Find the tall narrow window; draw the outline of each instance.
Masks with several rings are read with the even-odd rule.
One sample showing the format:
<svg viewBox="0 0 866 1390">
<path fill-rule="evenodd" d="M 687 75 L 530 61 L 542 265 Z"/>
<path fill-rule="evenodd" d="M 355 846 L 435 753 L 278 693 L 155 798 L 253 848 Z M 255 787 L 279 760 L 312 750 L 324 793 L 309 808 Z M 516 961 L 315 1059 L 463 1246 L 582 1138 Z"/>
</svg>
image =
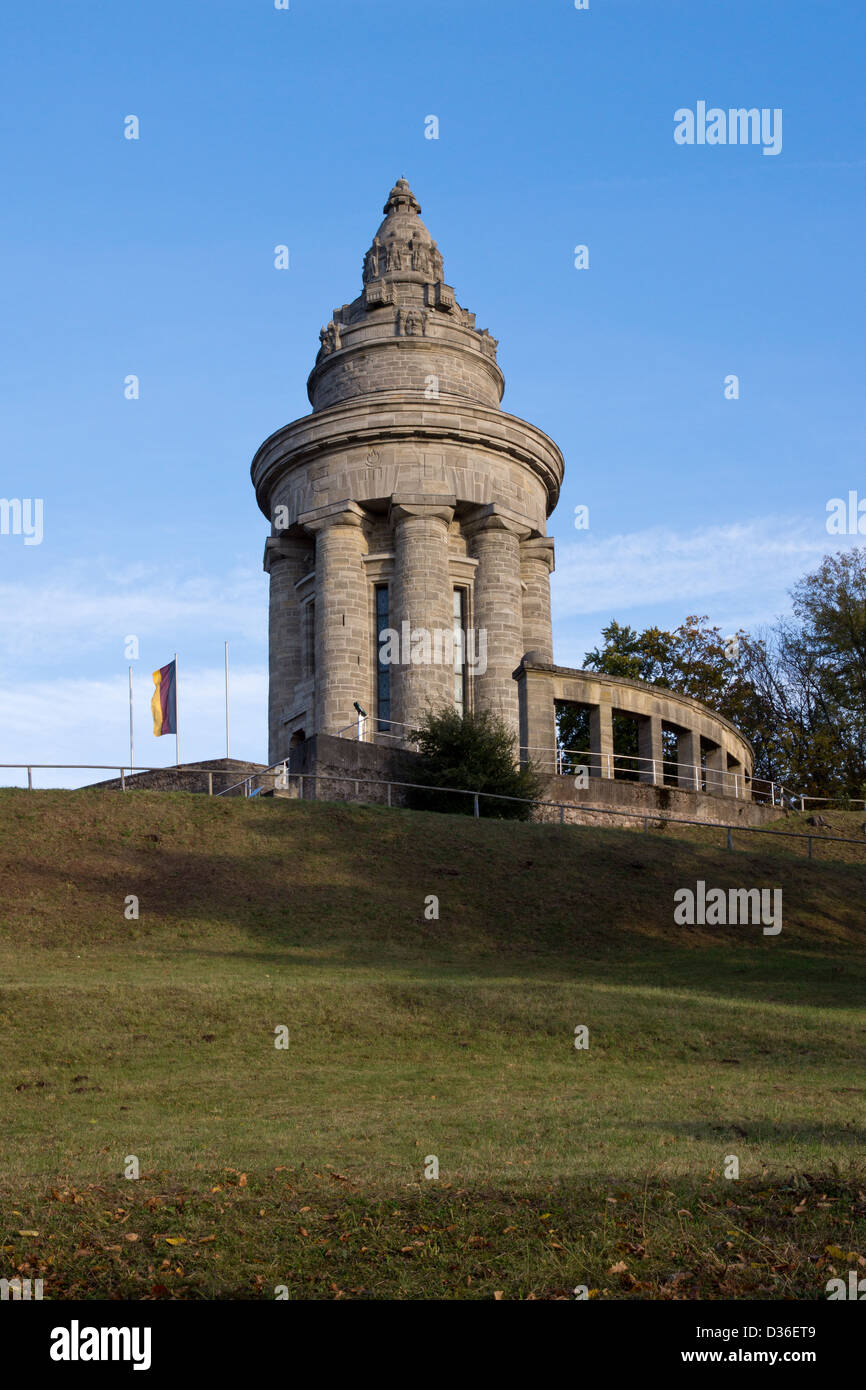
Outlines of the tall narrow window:
<svg viewBox="0 0 866 1390">
<path fill-rule="evenodd" d="M 391 712 L 390 689 L 390 665 L 382 660 L 383 634 L 389 626 L 389 589 L 385 584 L 375 588 L 377 664 L 377 702 L 376 706 L 377 724 L 377 732 L 388 733 L 393 732 L 390 720 Z"/>
<path fill-rule="evenodd" d="M 315 675 L 315 599 L 310 599 L 302 606 L 302 674 L 305 679 Z"/>
<path fill-rule="evenodd" d="M 453 591 L 454 674 L 454 700 L 457 711 L 462 717 L 466 707 L 466 646 L 465 623 L 466 613 L 465 590 L 456 587 Z"/>
</svg>

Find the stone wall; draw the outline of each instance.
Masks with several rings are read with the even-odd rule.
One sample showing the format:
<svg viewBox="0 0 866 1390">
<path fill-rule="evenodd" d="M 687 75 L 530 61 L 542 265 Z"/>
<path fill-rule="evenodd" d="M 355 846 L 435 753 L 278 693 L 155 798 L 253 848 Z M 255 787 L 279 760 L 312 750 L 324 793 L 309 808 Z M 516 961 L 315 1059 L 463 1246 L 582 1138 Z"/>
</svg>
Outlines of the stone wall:
<svg viewBox="0 0 866 1390">
<path fill-rule="evenodd" d="M 556 804 L 537 807 L 533 819 L 543 823 L 558 823 L 563 818 L 558 805 L 565 804 L 564 823 L 640 829 L 642 821 L 625 812 L 649 816 L 651 826 L 665 818 L 693 820 L 709 825 L 762 826 L 777 820 L 782 812 L 777 808 L 727 797 L 622 781 L 595 781 L 584 791 L 577 791 L 573 777 L 552 776 L 545 780 L 541 799 Z M 290 778 L 287 796 L 311 799 L 387 804 L 388 796 L 384 783 L 390 781 L 425 783 L 419 754 L 348 739 L 318 736 L 295 749 L 289 763 L 290 772 L 304 774 L 303 790 L 297 777 Z M 393 786 L 390 805 L 406 805 L 409 793 Z"/>
<path fill-rule="evenodd" d="M 665 818 L 693 820 L 710 825 L 762 826 L 778 820 L 782 814 L 780 808 L 713 794 L 695 792 L 634 782 L 594 779 L 585 790 L 577 790 L 574 777 L 554 776 L 545 779 L 543 799 L 566 805 L 564 823 L 633 828 L 642 823 L 634 818 L 634 813 L 650 816 L 650 827 Z M 560 821 L 559 808 L 539 808 L 535 818 L 545 822 Z M 610 814 L 621 810 L 622 815 Z"/>
<path fill-rule="evenodd" d="M 304 785 L 297 776 L 290 777 L 287 790 L 276 794 L 322 800 L 388 803 L 388 790 L 381 784 L 388 781 L 419 782 L 417 754 L 393 748 L 325 735 L 318 735 L 307 740 L 293 750 L 289 760 L 289 772 L 303 775 Z M 406 805 L 407 794 L 403 789 L 391 787 L 391 805 Z"/>
<path fill-rule="evenodd" d="M 207 794 L 209 789 L 209 772 L 212 778 L 213 793 L 216 794 L 245 778 L 264 771 L 267 765 L 224 758 L 182 765 L 178 768 L 155 769 L 150 771 L 126 774 L 124 781 L 127 790 L 181 791 Z M 90 789 L 122 790 L 121 778 L 90 784 Z M 259 785 L 267 786 L 273 779 L 259 777 Z M 244 790 L 240 787 L 228 795 L 242 795 Z"/>
</svg>

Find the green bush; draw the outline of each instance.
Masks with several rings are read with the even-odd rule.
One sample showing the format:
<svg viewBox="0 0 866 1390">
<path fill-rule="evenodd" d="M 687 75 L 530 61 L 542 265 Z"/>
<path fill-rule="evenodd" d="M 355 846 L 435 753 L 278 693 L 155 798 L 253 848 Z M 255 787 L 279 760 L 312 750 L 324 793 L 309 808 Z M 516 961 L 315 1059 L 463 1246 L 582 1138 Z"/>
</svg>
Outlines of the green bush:
<svg viewBox="0 0 866 1390">
<path fill-rule="evenodd" d="M 543 780 L 531 764 L 520 768 L 515 763 L 514 735 L 504 719 L 489 712 L 462 715 L 452 708 L 437 713 L 428 712 L 422 726 L 413 733 L 422 759 L 416 779 L 430 787 L 465 789 L 493 794 L 479 797 L 479 814 L 484 817 L 529 820 L 533 809 L 526 801 L 540 798 L 543 791 Z M 411 803 L 415 808 L 468 815 L 474 815 L 474 797 L 416 790 L 412 794 Z M 518 801 L 493 799 L 497 797 L 525 798 Z"/>
</svg>

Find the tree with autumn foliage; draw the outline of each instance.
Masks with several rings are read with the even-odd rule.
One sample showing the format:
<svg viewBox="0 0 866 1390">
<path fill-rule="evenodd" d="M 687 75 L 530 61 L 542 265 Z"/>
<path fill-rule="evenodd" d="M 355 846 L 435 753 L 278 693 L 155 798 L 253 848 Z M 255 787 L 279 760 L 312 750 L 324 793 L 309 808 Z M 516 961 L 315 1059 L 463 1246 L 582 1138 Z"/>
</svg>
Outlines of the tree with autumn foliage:
<svg viewBox="0 0 866 1390">
<path fill-rule="evenodd" d="M 585 668 L 666 688 L 699 700 L 732 721 L 752 743 L 755 756 L 754 775 L 810 795 L 835 797 L 842 802 L 866 796 L 866 547 L 826 556 L 817 570 L 801 579 L 792 589 L 793 614 L 752 635 L 742 631 L 726 636 L 704 616 L 691 615 L 672 632 L 652 626 L 641 632 L 612 620 L 602 631 L 603 643 L 585 655 Z M 562 704 L 557 712 L 560 746 L 584 752 L 589 748 L 588 712 L 576 705 Z M 625 756 L 637 757 L 637 724 L 624 716 L 613 717 L 616 749 Z"/>
</svg>

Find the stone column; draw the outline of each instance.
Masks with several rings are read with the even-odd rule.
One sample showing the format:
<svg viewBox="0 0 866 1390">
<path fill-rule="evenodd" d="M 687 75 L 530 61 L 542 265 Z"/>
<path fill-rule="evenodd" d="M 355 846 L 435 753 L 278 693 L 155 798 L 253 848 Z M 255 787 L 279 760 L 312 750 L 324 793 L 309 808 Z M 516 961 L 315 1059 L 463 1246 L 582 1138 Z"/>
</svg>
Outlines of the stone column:
<svg viewBox="0 0 866 1390">
<path fill-rule="evenodd" d="M 475 578 L 473 623 L 476 663 L 474 671 L 470 668 L 474 694 L 474 708 L 478 711 L 486 710 L 502 716 L 515 733 L 515 757 L 519 735 L 519 698 L 514 673 L 520 664 L 524 650 L 520 541 L 528 535 L 529 528 L 507 515 L 494 504 L 486 507 L 462 524 L 470 552 L 478 561 Z"/>
<path fill-rule="evenodd" d="M 352 702 L 362 700 L 370 687 L 371 632 L 367 585 L 363 562 L 366 540 L 362 527 L 364 512 L 355 502 L 345 501 L 317 509 L 299 516 L 299 523 L 316 536 L 315 619 L 315 733 L 333 734 L 358 719 Z"/>
<path fill-rule="evenodd" d="M 553 688 L 544 674 L 534 672 L 531 663 L 523 661 L 515 674 L 515 681 L 518 691 L 520 726 L 520 760 L 523 764 L 533 762 L 544 775 L 554 775 L 557 770 L 557 737 Z"/>
<path fill-rule="evenodd" d="M 398 722 L 395 733 L 404 736 L 421 722 L 426 711 L 454 705 L 454 664 L 444 660 L 450 649 L 444 640 L 447 633 L 453 635 L 453 588 L 450 577 L 448 536 L 455 505 L 454 495 L 396 494 L 391 498 L 390 519 L 394 532 L 394 570 L 391 622 L 400 639 L 400 663 L 391 667 L 392 718 Z"/>
<path fill-rule="evenodd" d="M 295 687 L 302 677 L 301 656 L 301 614 L 294 586 L 306 570 L 310 559 L 310 542 L 307 538 L 278 535 L 268 538 L 265 548 L 264 567 L 270 579 L 269 624 L 269 665 L 268 760 L 271 765 L 289 754 L 282 721 L 294 702 Z"/>
<path fill-rule="evenodd" d="M 520 542 L 521 577 L 523 585 L 522 604 L 523 655 L 531 651 L 537 653 L 539 658 L 553 663 L 553 646 L 550 589 L 550 575 L 554 568 L 554 543 L 552 538 L 541 537 Z"/>
<path fill-rule="evenodd" d="M 610 779 L 614 774 L 613 753 L 614 748 L 613 739 L 612 708 L 609 697 L 598 705 L 590 707 L 590 775 Z"/>
<path fill-rule="evenodd" d="M 706 790 L 722 796 L 727 792 L 727 785 L 730 779 L 723 775 L 727 770 L 727 756 L 725 750 L 720 746 L 708 749 L 706 756 Z"/>
<path fill-rule="evenodd" d="M 639 720 L 638 729 L 639 759 L 653 759 L 652 766 L 647 762 L 639 761 L 639 780 L 657 785 L 664 784 L 662 721 L 660 716 L 653 714 Z"/>
<path fill-rule="evenodd" d="M 701 791 L 700 736 L 695 730 L 677 730 L 677 740 L 678 784 L 682 789 Z"/>
</svg>

